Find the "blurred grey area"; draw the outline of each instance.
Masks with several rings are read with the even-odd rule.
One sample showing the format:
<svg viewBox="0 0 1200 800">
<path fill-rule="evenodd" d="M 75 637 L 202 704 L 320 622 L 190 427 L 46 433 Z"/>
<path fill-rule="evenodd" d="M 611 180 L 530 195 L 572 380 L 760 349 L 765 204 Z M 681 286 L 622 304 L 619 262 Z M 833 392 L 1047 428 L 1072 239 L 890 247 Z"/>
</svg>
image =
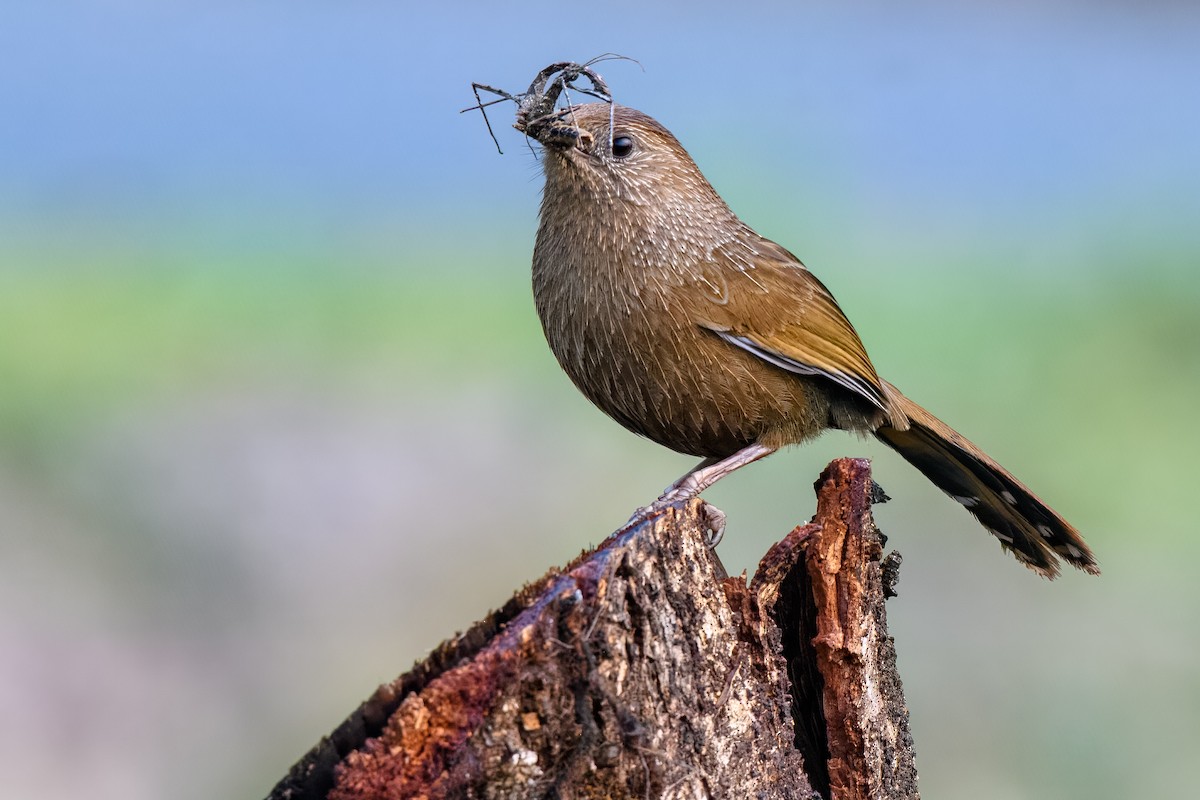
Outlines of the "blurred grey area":
<svg viewBox="0 0 1200 800">
<path fill-rule="evenodd" d="M 605 7 L 540 4 L 127 3 L 16 4 L 0 27 L 0 731 L 0 767 L 13 798 L 259 797 L 369 693 L 549 568 L 592 546 L 692 463 L 630 435 L 579 398 L 545 348 L 529 297 L 528 274 L 540 189 L 539 165 L 501 103 L 490 110 L 504 156 L 498 156 L 472 103 L 471 80 L 519 91 L 543 65 L 616 51 L 640 60 L 600 65 L 617 98 L 664 121 L 745 221 L 798 254 L 839 298 L 884 375 L 988 450 L 1072 521 L 1094 545 L 1105 575 L 1043 582 L 1005 556 L 964 512 L 875 444 L 836 434 L 743 470 L 707 493 L 731 520 L 720 554 L 731 572 L 751 570 L 770 544 L 812 513 L 811 483 L 831 457 L 868 455 L 892 499 L 876 516 L 905 561 L 891 614 L 926 797 L 1187 797 L 1200 735 L 1200 604 L 1194 594 L 1195 401 L 1200 389 L 1200 14 L 1192 3 L 1154 3 L 680 4 Z"/>
</svg>

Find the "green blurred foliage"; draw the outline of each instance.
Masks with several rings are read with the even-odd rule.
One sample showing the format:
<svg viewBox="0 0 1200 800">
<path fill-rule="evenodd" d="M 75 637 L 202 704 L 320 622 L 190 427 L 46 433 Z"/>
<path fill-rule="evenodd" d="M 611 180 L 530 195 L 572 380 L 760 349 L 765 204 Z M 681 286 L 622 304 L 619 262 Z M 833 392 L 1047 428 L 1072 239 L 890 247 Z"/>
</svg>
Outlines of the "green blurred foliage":
<svg viewBox="0 0 1200 800">
<path fill-rule="evenodd" d="M 1071 576 L 1048 588 L 1006 561 L 968 521 L 896 459 L 852 439 L 830 435 L 799 456 L 781 455 L 709 493 L 735 520 L 725 557 L 731 569 L 752 569 L 772 530 L 781 532 L 805 514 L 802 486 L 828 456 L 865 453 L 879 458 L 878 477 L 897 499 L 879 514 L 923 586 L 903 586 L 894 620 L 921 752 L 976 764 L 982 751 L 1020 762 L 1027 777 L 1012 785 L 1003 761 L 928 781 L 978 796 L 1013 797 L 1030 780 L 1059 795 L 1139 785 L 1109 754 L 1125 740 L 1105 733 L 1126 726 L 1151 737 L 1140 763 L 1162 756 L 1162 738 L 1151 733 L 1155 713 L 1169 713 L 1168 695 L 1127 691 L 1143 669 L 1155 671 L 1170 698 L 1196 703 L 1200 685 L 1191 666 L 1198 657 L 1188 565 L 1199 555 L 1190 506 L 1195 443 L 1187 428 L 1200 384 L 1197 254 L 1157 244 L 1140 252 L 1141 270 L 1129 271 L 1130 254 L 1053 266 L 1078 278 L 1067 280 L 956 250 L 937 260 L 896 252 L 887 272 L 869 273 L 861 264 L 885 254 L 861 253 L 827 279 L 866 339 L 882 372 L 993 452 L 1070 516 L 1094 544 L 1107 574 L 1093 583 Z M 242 538 L 184 539 L 140 567 L 137 562 L 162 547 L 166 519 L 136 509 L 157 486 L 154 468 L 127 483 L 118 459 L 110 474 L 78 475 L 106 463 L 89 450 L 95 442 L 205 397 L 262 393 L 267 422 L 275 394 L 347 397 L 342 414 L 357 415 L 355 398 L 374 397 L 395 418 L 441 432 L 434 440 L 455 453 L 421 501 L 425 514 L 478 487 L 462 484 L 471 459 L 485 458 L 509 499 L 490 516 L 512 544 L 469 568 L 456 561 L 462 551 L 442 537 L 421 545 L 423 574 L 457 576 L 402 602 L 437 603 L 441 610 L 381 651 L 366 646 L 375 632 L 368 623 L 354 635 L 336 620 L 361 669 L 323 665 L 303 679 L 330 681 L 340 689 L 301 721 L 302 734 L 258 753 L 271 768 L 244 763 L 246 791 L 259 790 L 375 683 L 503 598 L 504 592 L 589 543 L 558 532 L 582 496 L 607 497 L 591 535 L 596 539 L 689 463 L 629 436 L 578 399 L 545 350 L 528 295 L 526 264 L 518 262 L 467 267 L 423 256 L 420 268 L 280 253 L 181 266 L 171 253 L 141 260 L 91 252 L 49 267 L 0 270 L 0 443 L 4 460 L 47 491 L 47 502 L 87 522 L 88 536 L 134 559 L 108 578 L 145 587 L 122 602 L 154 603 L 170 630 L 198 632 L 244 613 L 214 605 L 213 590 L 254 607 L 273 603 L 247 569 L 262 547 Z M 1092 649 L 1087 665 L 1070 666 L 1068 653 L 1043 656 L 1074 675 L 1048 679 L 1042 687 L 1004 684 L 1005 664 L 1055 652 L 1054 629 L 1076 629 L 1068 649 Z M 999 637 L 1019 654 L 961 635 L 993 601 L 1006 605 L 994 622 L 1049 613 L 1053 620 L 1022 625 Z M 160 465 L 197 456 L 196 444 L 168 430 L 156 439 Z M 1183 632 L 1189 633 L 1148 667 L 1128 633 L 1144 644 Z M 279 721 L 289 693 L 309 691 L 307 684 L 286 682 L 259 715 Z M 484 424 L 507 430 L 500 453 L 478 454 Z M 255 611 L 259 631 L 285 629 L 297 608 L 279 616 Z M 944 594 L 970 597 L 966 619 L 945 618 Z M 441 518 L 438 537 L 470 535 L 474 527 Z M 1030 706 L 1052 713 L 1029 741 Z M 200 472 L 194 493 L 223 492 Z M 470 580 L 475 593 L 445 592 L 460 580 Z M 1061 760 L 1079 762 L 1070 780 L 1055 764 Z M 993 693 L 1028 702 L 970 700 Z M 1175 733 L 1200 742 L 1194 724 Z M 303 637 L 284 648 L 303 652 Z M 953 644 L 938 636 L 959 629 Z"/>
</svg>

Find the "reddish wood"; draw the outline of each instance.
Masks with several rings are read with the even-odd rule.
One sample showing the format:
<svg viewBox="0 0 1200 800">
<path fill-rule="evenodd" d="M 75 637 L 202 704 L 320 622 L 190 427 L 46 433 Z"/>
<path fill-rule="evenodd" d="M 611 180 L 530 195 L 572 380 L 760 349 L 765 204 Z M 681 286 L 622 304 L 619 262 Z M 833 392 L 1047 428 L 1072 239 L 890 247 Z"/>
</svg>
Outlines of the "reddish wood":
<svg viewBox="0 0 1200 800">
<path fill-rule="evenodd" d="M 813 523 L 796 528 L 765 555 L 752 582 L 726 576 L 716 554 L 705 546 L 705 505 L 698 500 L 608 538 L 601 546 L 519 591 L 508 604 L 383 688 L 299 762 L 271 793 L 272 800 L 411 798 L 704 798 L 763 797 L 908 798 L 918 796 L 907 719 L 886 628 L 880 538 L 870 518 L 871 483 L 868 462 L 844 460 L 832 463 L 818 484 L 818 513 Z"/>
</svg>

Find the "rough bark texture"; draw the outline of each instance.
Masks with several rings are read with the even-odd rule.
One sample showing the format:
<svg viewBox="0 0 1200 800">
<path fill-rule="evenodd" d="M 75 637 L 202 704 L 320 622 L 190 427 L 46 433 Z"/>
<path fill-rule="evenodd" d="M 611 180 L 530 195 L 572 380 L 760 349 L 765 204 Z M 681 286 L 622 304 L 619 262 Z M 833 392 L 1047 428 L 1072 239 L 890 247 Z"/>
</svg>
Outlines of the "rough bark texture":
<svg viewBox="0 0 1200 800">
<path fill-rule="evenodd" d="M 410 798 L 813 798 L 916 798 L 917 794 L 912 745 L 883 602 L 891 580 L 881 566 L 882 540 L 871 519 L 870 504 L 876 492 L 866 461 L 845 459 L 832 463 L 818 482 L 818 512 L 813 522 L 796 528 L 767 552 L 749 587 L 743 577 L 729 578 L 705 541 L 705 505 L 699 500 L 609 537 L 601 546 L 520 591 L 506 605 L 377 693 L 298 763 L 271 793 L 271 800 Z"/>
</svg>

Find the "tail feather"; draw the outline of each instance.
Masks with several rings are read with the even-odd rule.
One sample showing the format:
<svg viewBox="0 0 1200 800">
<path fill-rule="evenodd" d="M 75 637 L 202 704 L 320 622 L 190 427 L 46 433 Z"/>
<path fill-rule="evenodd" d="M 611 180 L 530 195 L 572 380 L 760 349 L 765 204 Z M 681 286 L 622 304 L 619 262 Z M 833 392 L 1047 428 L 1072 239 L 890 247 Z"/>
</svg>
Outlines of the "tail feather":
<svg viewBox="0 0 1200 800">
<path fill-rule="evenodd" d="M 1099 569 L 1089 547 L 1077 531 L 1011 474 L 970 442 L 888 384 L 892 401 L 909 421 L 907 429 L 886 424 L 875 431 L 876 437 L 895 450 L 941 489 L 966 508 L 1020 561 L 1043 576 L 1053 579 L 1058 573 L 1058 558 L 1090 574 L 1099 574 Z"/>
</svg>

